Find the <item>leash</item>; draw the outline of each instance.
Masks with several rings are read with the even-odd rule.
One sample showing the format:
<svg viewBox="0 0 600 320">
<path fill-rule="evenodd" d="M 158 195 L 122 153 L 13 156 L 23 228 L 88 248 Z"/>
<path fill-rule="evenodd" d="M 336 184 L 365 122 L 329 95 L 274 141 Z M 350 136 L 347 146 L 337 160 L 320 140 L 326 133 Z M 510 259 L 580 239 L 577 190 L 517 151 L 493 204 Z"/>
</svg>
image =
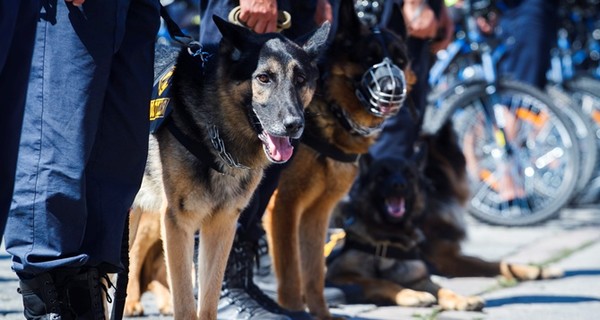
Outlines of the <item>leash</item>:
<svg viewBox="0 0 600 320">
<path fill-rule="evenodd" d="M 121 320 L 123 317 L 125 303 L 127 295 L 126 289 L 128 285 L 129 275 L 129 219 L 125 224 L 121 246 L 121 262 L 123 265 L 124 269 L 122 272 L 118 273 L 117 278 L 113 302 L 113 306 L 110 319 L 113 320 Z M 130 218 L 129 213 L 127 218 Z"/>
<path fill-rule="evenodd" d="M 277 23 L 277 27 L 276 32 L 281 32 L 291 27 L 291 15 L 286 11 L 278 11 Z M 229 22 L 242 26 L 247 27 L 244 22 L 242 22 L 239 18 L 241 11 L 241 7 L 237 6 L 230 11 L 228 18 Z"/>
</svg>

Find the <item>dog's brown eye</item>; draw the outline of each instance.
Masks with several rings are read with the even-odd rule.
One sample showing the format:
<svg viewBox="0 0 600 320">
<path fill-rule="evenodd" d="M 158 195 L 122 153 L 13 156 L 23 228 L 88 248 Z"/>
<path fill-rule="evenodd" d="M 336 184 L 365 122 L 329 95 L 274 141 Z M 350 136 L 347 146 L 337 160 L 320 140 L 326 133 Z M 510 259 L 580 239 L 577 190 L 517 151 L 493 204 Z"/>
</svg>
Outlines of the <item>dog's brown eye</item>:
<svg viewBox="0 0 600 320">
<path fill-rule="evenodd" d="M 299 85 L 301 85 L 305 83 L 306 79 L 304 76 L 296 76 L 296 83 Z"/>
<path fill-rule="evenodd" d="M 262 83 L 269 83 L 270 81 L 270 79 L 268 75 L 264 74 L 260 74 L 256 76 L 256 79 Z"/>
</svg>

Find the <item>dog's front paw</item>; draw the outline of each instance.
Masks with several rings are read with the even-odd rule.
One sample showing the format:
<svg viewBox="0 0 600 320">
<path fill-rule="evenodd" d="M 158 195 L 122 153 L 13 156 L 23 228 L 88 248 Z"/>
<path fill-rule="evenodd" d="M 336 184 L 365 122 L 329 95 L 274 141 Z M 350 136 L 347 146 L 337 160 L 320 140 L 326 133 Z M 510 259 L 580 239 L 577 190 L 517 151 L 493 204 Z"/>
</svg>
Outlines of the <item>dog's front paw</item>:
<svg viewBox="0 0 600 320">
<path fill-rule="evenodd" d="M 438 292 L 438 303 L 441 308 L 445 310 L 470 311 L 478 311 L 482 310 L 485 304 L 484 299 L 478 296 L 464 296 L 457 294 L 450 290 L 446 289 L 440 289 Z"/>
<path fill-rule="evenodd" d="M 167 304 L 159 307 L 159 313 L 164 316 L 168 316 L 173 315 L 173 308 L 171 304 Z"/>
<path fill-rule="evenodd" d="M 559 278 L 563 276 L 564 272 L 561 268 L 553 267 L 542 267 L 530 265 L 510 264 L 503 262 L 501 264 L 501 274 L 505 277 L 509 279 L 515 279 L 519 281 L 534 280 L 550 279 Z"/>
<path fill-rule="evenodd" d="M 426 307 L 435 304 L 436 300 L 435 296 L 427 292 L 421 291 L 417 291 L 409 289 L 402 289 L 396 296 L 395 300 L 397 305 L 401 306 L 412 307 Z"/>
<path fill-rule="evenodd" d="M 143 307 L 140 301 L 133 301 L 127 300 L 125 306 L 124 311 L 124 315 L 127 317 L 141 316 L 144 314 Z"/>
</svg>

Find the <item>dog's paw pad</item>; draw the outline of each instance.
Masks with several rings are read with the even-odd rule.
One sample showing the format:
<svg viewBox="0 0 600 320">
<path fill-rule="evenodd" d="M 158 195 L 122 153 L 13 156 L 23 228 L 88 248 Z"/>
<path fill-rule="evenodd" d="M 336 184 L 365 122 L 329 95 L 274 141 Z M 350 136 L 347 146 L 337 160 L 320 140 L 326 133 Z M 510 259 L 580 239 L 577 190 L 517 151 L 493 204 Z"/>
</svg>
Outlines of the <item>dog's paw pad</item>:
<svg viewBox="0 0 600 320">
<path fill-rule="evenodd" d="M 445 310 L 470 311 L 478 311 L 484 308 L 485 303 L 484 299 L 478 296 L 463 296 L 456 293 L 448 289 L 443 288 L 438 291 L 439 302 L 438 302 L 440 307 Z"/>
<path fill-rule="evenodd" d="M 436 298 L 431 294 L 427 292 L 411 290 L 412 289 L 402 289 L 396 296 L 396 303 L 401 306 L 412 307 L 426 307 L 431 305 L 436 302 Z"/>
<path fill-rule="evenodd" d="M 138 302 L 127 302 L 124 309 L 124 315 L 127 317 L 143 316 L 144 314 L 143 306 L 142 306 L 141 302 L 137 301 Z"/>
<path fill-rule="evenodd" d="M 560 278 L 564 276 L 564 270 L 558 267 L 543 267 L 541 273 L 541 278 L 544 279 L 551 279 Z"/>
</svg>

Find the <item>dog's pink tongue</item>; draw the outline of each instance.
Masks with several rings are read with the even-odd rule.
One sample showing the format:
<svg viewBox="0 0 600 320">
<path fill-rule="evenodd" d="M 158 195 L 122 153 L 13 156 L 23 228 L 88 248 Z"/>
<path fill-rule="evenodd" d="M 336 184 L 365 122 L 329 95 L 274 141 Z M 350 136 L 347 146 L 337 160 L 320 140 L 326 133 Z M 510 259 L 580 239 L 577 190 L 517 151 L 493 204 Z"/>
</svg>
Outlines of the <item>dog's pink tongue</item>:
<svg viewBox="0 0 600 320">
<path fill-rule="evenodd" d="M 405 212 L 405 202 L 404 198 L 400 197 L 397 198 L 393 197 L 395 198 L 390 198 L 386 199 L 386 201 L 388 212 L 392 217 L 399 218 L 403 216 Z"/>
<path fill-rule="evenodd" d="M 274 160 L 278 162 L 283 162 L 287 161 L 291 158 L 294 149 L 290 142 L 290 139 L 287 137 L 279 137 L 273 136 L 265 132 L 267 142 L 268 146 L 268 150 L 270 157 Z"/>
</svg>

